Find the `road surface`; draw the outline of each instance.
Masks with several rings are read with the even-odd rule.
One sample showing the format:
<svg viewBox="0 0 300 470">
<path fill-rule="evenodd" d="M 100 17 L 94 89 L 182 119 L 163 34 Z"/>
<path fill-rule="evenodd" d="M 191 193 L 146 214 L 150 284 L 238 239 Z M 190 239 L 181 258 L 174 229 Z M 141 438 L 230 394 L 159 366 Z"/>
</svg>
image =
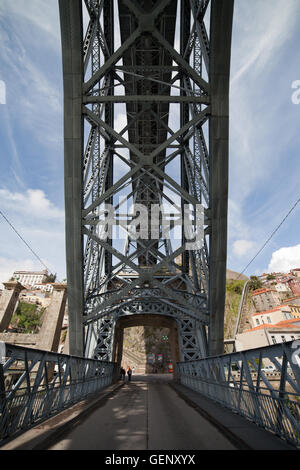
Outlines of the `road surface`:
<svg viewBox="0 0 300 470">
<path fill-rule="evenodd" d="M 168 384 L 170 376 L 156 375 L 140 376 L 136 375 L 113 395 L 103 405 L 95 410 L 90 416 L 86 417 L 59 442 L 52 446 L 50 450 L 231 450 L 235 449 L 234 445 L 216 428 L 183 400 Z"/>
</svg>

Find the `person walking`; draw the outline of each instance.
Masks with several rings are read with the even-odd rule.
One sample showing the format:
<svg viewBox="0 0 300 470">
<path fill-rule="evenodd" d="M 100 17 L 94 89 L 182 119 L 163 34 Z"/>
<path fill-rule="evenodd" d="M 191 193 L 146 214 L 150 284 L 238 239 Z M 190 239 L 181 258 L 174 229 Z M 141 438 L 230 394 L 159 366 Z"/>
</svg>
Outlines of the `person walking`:
<svg viewBox="0 0 300 470">
<path fill-rule="evenodd" d="M 131 381 L 132 371 L 129 365 L 127 368 L 128 381 Z"/>
<path fill-rule="evenodd" d="M 120 376 L 121 380 L 125 381 L 125 375 L 126 373 L 124 368 L 123 367 L 122 365 L 120 371 Z"/>
</svg>

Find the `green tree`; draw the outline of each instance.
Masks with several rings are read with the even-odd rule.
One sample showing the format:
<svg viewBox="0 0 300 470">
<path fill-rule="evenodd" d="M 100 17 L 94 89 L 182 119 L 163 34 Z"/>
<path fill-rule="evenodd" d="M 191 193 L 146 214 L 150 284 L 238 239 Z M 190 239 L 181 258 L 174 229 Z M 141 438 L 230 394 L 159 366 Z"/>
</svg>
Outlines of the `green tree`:
<svg viewBox="0 0 300 470">
<path fill-rule="evenodd" d="M 262 287 L 262 283 L 258 278 L 257 276 L 250 276 L 250 280 L 249 287 L 250 290 L 254 290 L 258 289 Z"/>
<path fill-rule="evenodd" d="M 46 278 L 46 282 L 49 283 L 54 283 L 56 280 L 57 275 L 56 273 L 54 274 L 50 273 L 52 274 L 49 274 Z"/>
<path fill-rule="evenodd" d="M 17 328 L 22 330 L 25 333 L 31 333 L 36 331 L 37 327 L 41 327 L 41 317 L 44 310 L 38 311 L 36 304 L 29 304 L 25 302 L 20 301 L 15 313 L 12 318 L 11 323 L 13 326 L 17 326 Z"/>
<path fill-rule="evenodd" d="M 226 286 L 226 290 L 229 292 L 233 292 L 241 295 L 243 290 L 243 285 L 244 287 L 245 281 L 243 280 L 235 280 L 237 281 L 232 280 L 234 281 L 229 281 Z"/>
</svg>

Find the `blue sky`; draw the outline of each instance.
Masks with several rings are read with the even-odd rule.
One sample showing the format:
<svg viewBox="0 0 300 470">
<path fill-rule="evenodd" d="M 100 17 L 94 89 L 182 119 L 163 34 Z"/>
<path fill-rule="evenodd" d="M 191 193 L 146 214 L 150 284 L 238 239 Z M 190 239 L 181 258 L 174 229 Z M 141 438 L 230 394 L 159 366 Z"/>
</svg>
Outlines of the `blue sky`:
<svg viewBox="0 0 300 470">
<path fill-rule="evenodd" d="M 228 268 L 239 271 L 245 267 L 300 196 L 299 184 L 300 164 L 299 154 L 300 142 L 299 124 L 300 106 L 292 103 L 292 82 L 300 80 L 299 61 L 300 30 L 296 22 L 300 15 L 300 2 L 296 0 L 285 0 L 283 9 L 281 0 L 236 0 L 235 4 L 232 48 L 230 102 L 230 152 L 228 246 Z M 62 280 L 65 276 L 63 147 L 63 105 L 61 58 L 58 4 L 57 0 L 0 0 L 0 60 L 1 64 L 0 79 L 6 84 L 6 104 L 0 104 L 0 131 L 1 147 L 0 170 L 0 208 L 50 269 Z M 300 266 L 300 203 L 263 251 L 249 267 L 245 274 L 258 274 L 265 271 L 284 270 Z M 8 279 L 15 269 L 40 269 L 41 265 L 2 218 L 0 218 L 0 282 Z"/>
<path fill-rule="evenodd" d="M 300 3 L 296 0 L 285 1 L 283 9 L 280 1 L 258 0 L 253 1 L 237 0 L 235 4 L 232 50 L 230 99 L 230 166 L 229 183 L 228 266 L 235 270 L 243 269 L 260 248 L 300 196 L 299 183 L 300 162 L 299 157 L 300 136 L 299 131 L 300 106 L 292 103 L 291 96 L 293 91 L 291 85 L 299 76 L 299 47 L 300 31 L 296 20 L 300 17 Z M 249 268 L 245 274 L 258 273 L 263 271 L 286 270 L 300 265 L 299 224 L 300 206 L 299 204 L 270 242 Z"/>
</svg>

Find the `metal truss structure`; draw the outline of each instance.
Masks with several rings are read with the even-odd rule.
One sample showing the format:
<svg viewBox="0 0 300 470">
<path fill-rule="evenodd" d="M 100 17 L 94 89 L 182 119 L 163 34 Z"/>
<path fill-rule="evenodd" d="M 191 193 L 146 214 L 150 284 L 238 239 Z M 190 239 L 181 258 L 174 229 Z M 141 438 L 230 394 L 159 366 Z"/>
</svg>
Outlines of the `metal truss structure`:
<svg viewBox="0 0 300 470">
<path fill-rule="evenodd" d="M 186 361 L 223 353 L 225 283 L 226 269 L 228 157 L 228 97 L 233 0 L 59 0 L 62 42 L 64 86 L 66 231 L 68 298 L 70 317 L 70 354 L 112 360 L 115 325 L 121 316 L 153 313 L 173 317 L 178 325 L 181 360 Z M 187 243 L 197 235 L 197 228 L 189 237 L 183 227 L 176 227 L 177 218 L 183 220 L 186 206 L 190 208 L 196 226 L 197 207 L 204 208 L 204 217 L 201 222 L 202 244 L 188 250 Z M 172 207 L 165 213 L 161 210 L 155 233 L 150 232 L 150 214 L 153 207 L 165 208 Z M 110 237 L 107 228 L 107 212 L 113 210 L 116 224 Z M 127 207 L 133 204 L 140 208 L 140 212 L 128 213 Z M 170 232 L 164 231 L 163 220 L 170 220 Z M 149 221 L 148 229 L 140 230 L 144 221 Z M 116 233 L 124 233 L 122 242 Z"/>
<path fill-rule="evenodd" d="M 184 385 L 220 403 L 235 412 L 240 414 L 260 426 L 271 431 L 296 446 L 300 446 L 300 406 L 299 402 L 300 384 L 300 355 L 299 342 L 295 341 L 275 345 L 208 358 L 203 360 L 177 364 L 178 379 Z M 274 372 L 266 372 L 265 366 L 273 366 Z M 273 381 L 276 385 L 272 386 Z"/>
<path fill-rule="evenodd" d="M 94 393 L 98 392 L 112 383 L 116 372 L 116 364 L 107 362 L 60 354 L 22 347 L 3 343 L 5 353 L 0 362 L 0 441 L 4 441 L 10 437 L 14 437 L 41 422 L 60 412 Z"/>
<path fill-rule="evenodd" d="M 299 425 L 300 359 L 298 341 L 224 355 L 224 314 L 227 230 L 228 138 L 228 97 L 233 0 L 71 0 L 59 0 L 62 41 L 64 93 L 66 234 L 70 356 L 5 344 L 0 353 L 0 441 L 5 441 L 109 385 L 116 379 L 118 369 L 114 354 L 119 358 L 118 341 L 125 326 L 145 318 L 145 325 L 160 318 L 178 333 L 179 357 L 175 373 L 182 384 L 216 401 L 299 447 Z M 193 216 L 193 227 L 190 232 L 185 229 L 185 212 Z M 271 375 L 264 371 L 269 363 L 277 370 Z M 154 226 L 150 224 L 153 209 L 158 217 Z M 128 212 L 127 206 L 134 204 L 139 211 Z M 203 236 L 200 244 L 194 243 L 200 232 Z M 242 316 L 243 300 L 238 314 Z"/>
</svg>

